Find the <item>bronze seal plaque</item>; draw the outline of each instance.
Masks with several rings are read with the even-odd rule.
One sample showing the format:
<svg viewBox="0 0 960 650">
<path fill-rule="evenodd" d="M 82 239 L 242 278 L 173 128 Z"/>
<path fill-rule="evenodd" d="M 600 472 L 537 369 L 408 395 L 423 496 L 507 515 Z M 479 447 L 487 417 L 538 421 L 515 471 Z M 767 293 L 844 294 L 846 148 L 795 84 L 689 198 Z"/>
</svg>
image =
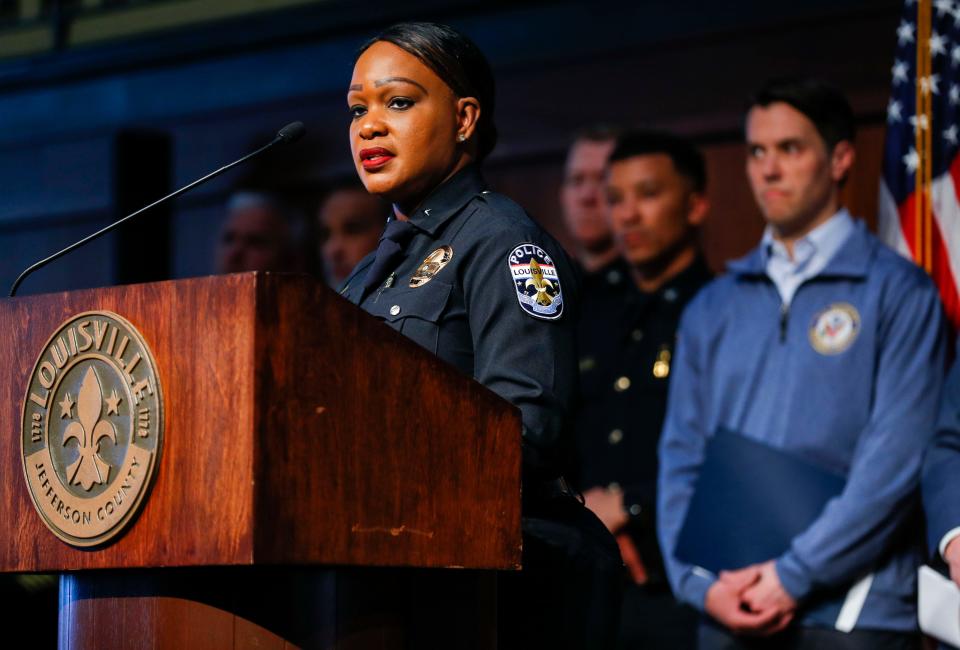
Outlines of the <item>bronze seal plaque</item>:
<svg viewBox="0 0 960 650">
<path fill-rule="evenodd" d="M 117 536 L 134 517 L 150 485 L 161 449 L 163 432 L 163 402 L 154 359 L 143 338 L 130 322 L 109 311 L 79 313 L 61 325 L 44 346 L 31 374 L 24 399 L 21 442 L 23 466 L 32 500 L 43 521 L 60 539 L 74 546 L 87 547 L 102 544 Z"/>
</svg>

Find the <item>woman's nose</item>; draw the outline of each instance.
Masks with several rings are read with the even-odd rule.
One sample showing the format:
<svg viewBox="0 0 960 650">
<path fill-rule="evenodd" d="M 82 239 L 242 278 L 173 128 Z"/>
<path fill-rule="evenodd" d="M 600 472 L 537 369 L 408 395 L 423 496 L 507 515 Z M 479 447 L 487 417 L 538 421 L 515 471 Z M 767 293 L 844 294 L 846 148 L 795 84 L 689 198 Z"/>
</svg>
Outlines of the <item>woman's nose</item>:
<svg viewBox="0 0 960 650">
<path fill-rule="evenodd" d="M 386 132 L 386 127 L 379 115 L 371 111 L 364 115 L 360 125 L 359 134 L 363 139 L 371 139 L 375 137 L 384 135 Z"/>
</svg>

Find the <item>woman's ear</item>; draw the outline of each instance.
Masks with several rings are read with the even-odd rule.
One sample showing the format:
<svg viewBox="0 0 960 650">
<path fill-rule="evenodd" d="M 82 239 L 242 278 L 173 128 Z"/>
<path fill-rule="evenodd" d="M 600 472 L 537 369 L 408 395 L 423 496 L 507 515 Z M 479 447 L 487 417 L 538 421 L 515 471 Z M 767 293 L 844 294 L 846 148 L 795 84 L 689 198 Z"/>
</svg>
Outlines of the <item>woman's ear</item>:
<svg viewBox="0 0 960 650">
<path fill-rule="evenodd" d="M 463 142 L 471 139 L 474 135 L 480 118 L 481 110 L 479 101 L 473 97 L 464 97 L 457 100 L 457 137 L 458 141 Z"/>
</svg>

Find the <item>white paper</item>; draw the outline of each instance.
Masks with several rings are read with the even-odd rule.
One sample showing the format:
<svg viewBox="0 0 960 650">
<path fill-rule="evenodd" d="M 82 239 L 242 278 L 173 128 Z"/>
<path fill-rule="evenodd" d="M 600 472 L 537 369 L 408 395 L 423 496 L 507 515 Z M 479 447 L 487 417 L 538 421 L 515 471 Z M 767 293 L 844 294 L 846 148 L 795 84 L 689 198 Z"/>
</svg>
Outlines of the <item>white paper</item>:
<svg viewBox="0 0 960 650">
<path fill-rule="evenodd" d="M 920 628 L 925 633 L 943 642 L 960 648 L 960 588 L 953 582 L 928 566 L 921 566 L 918 571 L 919 585 L 918 603 Z"/>
<path fill-rule="evenodd" d="M 851 632 L 855 627 L 858 619 L 861 613 L 873 581 L 874 574 L 870 573 L 859 580 L 851 587 L 846 596 L 835 624 L 835 629 L 842 632 L 847 633 Z"/>
</svg>

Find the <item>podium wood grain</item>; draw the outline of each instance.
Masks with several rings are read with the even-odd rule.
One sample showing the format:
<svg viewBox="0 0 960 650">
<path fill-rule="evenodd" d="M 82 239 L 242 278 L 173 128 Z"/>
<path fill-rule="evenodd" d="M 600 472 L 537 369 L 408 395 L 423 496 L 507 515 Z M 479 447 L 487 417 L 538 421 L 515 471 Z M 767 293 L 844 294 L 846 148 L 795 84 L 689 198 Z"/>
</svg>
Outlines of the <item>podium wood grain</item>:
<svg viewBox="0 0 960 650">
<path fill-rule="evenodd" d="M 240 274 L 0 300 L 0 324 L 7 340 L 0 348 L 0 468 L 0 499 L 6 517 L 0 532 L 0 572 L 76 571 L 85 569 L 294 564 L 516 569 L 520 562 L 520 422 L 518 410 L 308 277 L 274 274 Z M 48 337 L 69 317 L 88 310 L 112 310 L 130 321 L 141 332 L 156 359 L 165 405 L 165 436 L 154 485 L 136 520 L 120 538 L 101 548 L 78 551 L 48 532 L 29 499 L 20 457 L 21 411 L 27 379 Z"/>
</svg>

